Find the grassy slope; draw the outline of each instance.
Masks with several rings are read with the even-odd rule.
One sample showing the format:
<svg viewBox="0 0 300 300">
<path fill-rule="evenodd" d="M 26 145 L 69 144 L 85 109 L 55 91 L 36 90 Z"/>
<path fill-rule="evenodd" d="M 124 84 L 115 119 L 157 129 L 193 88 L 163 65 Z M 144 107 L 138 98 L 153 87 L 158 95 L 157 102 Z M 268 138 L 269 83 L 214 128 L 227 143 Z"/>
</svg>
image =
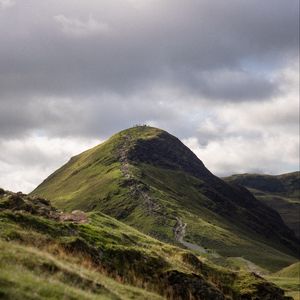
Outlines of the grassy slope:
<svg viewBox="0 0 300 300">
<path fill-rule="evenodd" d="M 142 289 L 119 282 L 118 278 L 109 278 L 106 273 L 94 266 L 89 253 L 94 248 L 88 245 L 102 244 L 109 248 L 120 243 L 120 248 L 128 243 L 131 233 L 135 239 L 137 234 L 141 241 L 148 239 L 134 230 L 123 229 L 130 235 L 126 236 L 121 229 L 121 224 L 113 219 L 102 215 L 93 215 L 89 224 L 78 225 L 71 222 L 62 223 L 50 218 L 40 216 L 38 212 L 48 211 L 48 207 L 36 202 L 32 203 L 31 199 L 24 204 L 19 198 L 11 200 L 11 192 L 0 196 L 0 299 L 21 299 L 114 299 L 162 299 L 159 295 L 148 292 Z M 13 202 L 17 203 L 11 207 L 7 203 Z M 28 198 L 22 194 L 21 199 Z"/>
<path fill-rule="evenodd" d="M 124 285 L 94 270 L 87 268 L 75 263 L 66 257 L 58 257 L 45 251 L 29 246 L 24 246 L 17 243 L 9 242 L 0 240 L 0 266 L 1 270 L 0 277 L 0 298 L 9 300 L 28 299 L 85 299 L 89 300 L 100 299 L 110 299 L 114 300 L 121 299 L 163 299 L 157 295 L 132 286 Z"/>
<path fill-rule="evenodd" d="M 276 275 L 282 277 L 299 278 L 300 281 L 300 262 L 297 262 L 277 272 Z"/>
<path fill-rule="evenodd" d="M 33 193 L 48 198 L 58 207 L 69 210 L 78 209 L 86 211 L 101 211 L 118 218 L 146 233 L 165 241 L 174 242 L 173 231 L 177 216 L 181 217 L 184 222 L 188 224 L 186 231 L 186 240 L 200 245 L 224 256 L 237 257 L 243 257 L 254 262 L 261 267 L 275 271 L 296 261 L 286 248 L 271 240 L 267 240 L 240 224 L 235 224 L 236 220 L 229 220 L 214 211 L 215 202 L 201 193 L 203 183 L 200 179 L 181 171 L 172 170 L 144 163 L 129 166 L 131 171 L 160 207 L 159 211 L 149 212 L 139 198 L 132 196 L 128 182 L 123 178 L 118 157 L 118 150 L 121 146 L 122 138 L 128 134 L 128 130 L 117 134 L 106 142 L 73 158 L 65 165 L 48 178 Z M 137 128 L 130 129 L 131 141 L 127 147 L 135 146 L 136 140 L 149 140 L 161 134 L 161 130 L 149 127 L 145 129 Z M 241 213 L 245 212 L 246 208 L 240 208 Z"/>
<path fill-rule="evenodd" d="M 51 200 L 54 205 L 60 208 L 71 210 L 79 208 L 87 211 L 99 208 L 101 209 L 112 206 L 112 204 L 117 205 L 118 209 L 126 210 L 126 201 L 129 195 L 126 187 L 122 187 L 123 178 L 120 169 L 120 164 L 116 150 L 120 147 L 122 137 L 127 134 L 125 130 L 113 136 L 107 141 L 70 159 L 70 161 L 51 175 L 37 188 L 31 193 L 41 195 Z M 131 132 L 132 136 L 147 139 L 159 134 L 160 130 L 152 128 L 142 134 L 138 129 Z"/>
<path fill-rule="evenodd" d="M 106 199 L 111 193 L 111 191 L 116 191 L 116 195 L 119 190 L 118 182 L 121 178 L 120 166 L 115 157 L 111 156 L 117 140 L 112 139 L 109 143 L 104 143 L 89 150 L 79 155 L 74 157 L 65 165 L 54 173 L 44 181 L 44 185 L 35 191 L 42 195 L 49 196 L 52 194 L 53 203 L 57 206 L 61 206 L 67 209 L 83 208 L 86 210 L 94 209 L 97 204 L 97 200 Z M 95 199 L 95 194 L 97 194 L 97 199 Z"/>
<path fill-rule="evenodd" d="M 268 276 L 268 279 L 276 284 L 286 290 L 288 295 L 293 297 L 295 300 L 299 300 L 300 298 L 300 262 L 297 262 L 275 273 L 270 276 Z"/>
<path fill-rule="evenodd" d="M 289 227 L 295 231 L 296 235 L 300 238 L 300 220 L 299 216 L 300 208 L 300 172 L 295 172 L 274 176 L 270 175 L 250 174 L 233 175 L 226 178 L 226 181 L 242 185 L 246 187 L 260 200 L 269 206 L 278 211 L 285 222 Z"/>
<path fill-rule="evenodd" d="M 249 299 L 266 295 L 278 300 L 283 299 L 282 291 L 254 274 L 241 273 L 237 274 L 200 260 L 190 252 L 161 242 L 143 234 L 136 230 L 108 216 L 98 213 L 88 213 L 88 223 L 80 224 L 72 222 L 62 222 L 57 220 L 58 212 L 49 208 L 45 201 L 35 200 L 24 195 L 17 195 L 7 193 L 0 195 L 0 298 L 9 299 L 149 299 L 162 299 L 162 296 L 175 299 L 192 297 L 190 299 L 224 299 L 224 294 L 230 299 L 238 299 L 242 296 Z"/>
<path fill-rule="evenodd" d="M 244 257 L 266 269 L 275 270 L 289 264 L 295 261 L 294 258 L 265 244 L 265 241 L 260 237 L 238 226 L 208 209 L 204 208 L 212 202 L 207 198 L 199 193 L 196 188 L 201 182 L 194 177 L 190 177 L 180 172 L 164 170 L 148 166 L 143 166 L 143 170 L 145 174 L 149 171 L 149 176 L 145 176 L 147 179 L 146 183 L 152 186 L 158 197 L 163 201 L 169 215 L 179 215 L 187 225 L 186 240 L 198 243 L 204 247 L 225 257 Z M 171 232 L 174 224 L 167 224 L 166 228 Z M 136 219 L 134 225 L 142 224 L 141 220 Z"/>
</svg>

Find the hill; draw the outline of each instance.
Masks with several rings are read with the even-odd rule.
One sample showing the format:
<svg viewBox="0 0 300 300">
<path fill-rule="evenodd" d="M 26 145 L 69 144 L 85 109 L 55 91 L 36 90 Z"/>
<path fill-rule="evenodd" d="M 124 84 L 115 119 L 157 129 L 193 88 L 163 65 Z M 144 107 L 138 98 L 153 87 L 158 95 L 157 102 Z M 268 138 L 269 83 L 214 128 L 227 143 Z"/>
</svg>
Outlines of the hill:
<svg viewBox="0 0 300 300">
<path fill-rule="evenodd" d="M 243 257 L 263 268 L 275 271 L 296 261 L 298 242 L 291 230 L 285 225 L 277 212 L 255 199 L 247 189 L 227 183 L 213 175 L 195 155 L 175 137 L 160 129 L 144 126 L 140 126 L 125 130 L 115 135 L 104 143 L 74 157 L 66 164 L 51 175 L 30 194 L 48 198 L 57 208 L 69 210 L 79 209 L 88 212 L 102 212 L 118 219 L 158 239 L 184 247 L 200 253 L 210 254 L 215 257 Z"/>
<path fill-rule="evenodd" d="M 300 300 L 300 262 L 297 262 L 275 273 L 268 276 L 267 279 L 284 289 L 287 293 L 287 295 L 291 296 L 295 300 Z"/>
<path fill-rule="evenodd" d="M 284 268 L 276 273 L 276 275 L 283 277 L 285 277 L 298 278 L 300 282 L 300 262 L 297 262 L 285 268 Z"/>
<path fill-rule="evenodd" d="M 95 212 L 87 213 L 76 211 L 69 213 L 58 211 L 46 199 L 27 196 L 21 193 L 14 193 L 0 189 L 0 298 L 9 300 L 46 299 L 115 299 L 147 299 L 151 300 L 168 299 L 214 299 L 218 300 L 267 299 L 283 300 L 288 298 L 284 296 L 283 290 L 254 273 L 234 272 L 215 266 L 199 258 L 189 251 L 156 240 L 104 214 Z"/>
<path fill-rule="evenodd" d="M 250 190 L 255 196 L 258 199 L 272 208 L 278 211 L 284 221 L 295 233 L 298 238 L 300 238 L 300 220 L 299 216 L 300 212 L 300 172 L 294 172 L 285 174 L 273 176 L 274 175 L 248 174 L 233 175 L 224 179 L 228 182 L 244 186 Z"/>
</svg>

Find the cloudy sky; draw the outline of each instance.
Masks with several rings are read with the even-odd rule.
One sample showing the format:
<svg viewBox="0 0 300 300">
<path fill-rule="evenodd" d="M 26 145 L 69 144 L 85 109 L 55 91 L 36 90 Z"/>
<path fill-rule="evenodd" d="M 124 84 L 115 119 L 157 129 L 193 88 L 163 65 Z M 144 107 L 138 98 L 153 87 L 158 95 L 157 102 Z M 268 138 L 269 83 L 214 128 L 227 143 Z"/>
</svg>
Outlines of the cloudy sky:
<svg viewBox="0 0 300 300">
<path fill-rule="evenodd" d="M 106 139 L 115 132 L 138 123 L 145 123 L 162 128 L 177 136 L 196 153 L 209 169 L 218 175 L 246 172 L 257 172 L 277 174 L 299 169 L 299 126 L 299 0 L 113 0 L 25 0 L 0 0 L 0 186 L 7 189 L 29 192 L 48 175 L 72 156 Z"/>
</svg>

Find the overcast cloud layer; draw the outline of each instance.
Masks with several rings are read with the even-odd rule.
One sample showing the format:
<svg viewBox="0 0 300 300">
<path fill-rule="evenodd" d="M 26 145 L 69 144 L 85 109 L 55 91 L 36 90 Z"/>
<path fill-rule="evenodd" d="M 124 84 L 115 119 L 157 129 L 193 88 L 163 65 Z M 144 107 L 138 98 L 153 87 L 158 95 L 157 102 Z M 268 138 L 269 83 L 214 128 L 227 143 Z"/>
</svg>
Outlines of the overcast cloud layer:
<svg viewBox="0 0 300 300">
<path fill-rule="evenodd" d="M 8 189 L 30 191 L 48 175 L 72 156 L 104 140 L 115 132 L 138 123 L 145 123 L 165 129 L 177 136 L 195 152 L 208 168 L 218 175 L 245 172 L 280 173 L 299 170 L 299 0 L 267 0 L 263 1 L 219 0 L 94 0 L 76 1 L 0 0 L 0 186 Z"/>
</svg>

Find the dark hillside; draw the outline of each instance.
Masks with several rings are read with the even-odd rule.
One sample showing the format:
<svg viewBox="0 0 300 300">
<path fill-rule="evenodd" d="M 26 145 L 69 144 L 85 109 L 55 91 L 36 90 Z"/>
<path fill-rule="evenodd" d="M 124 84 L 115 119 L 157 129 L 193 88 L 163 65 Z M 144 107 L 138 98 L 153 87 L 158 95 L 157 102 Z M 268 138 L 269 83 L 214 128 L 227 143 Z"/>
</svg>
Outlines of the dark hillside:
<svg viewBox="0 0 300 300">
<path fill-rule="evenodd" d="M 295 233 L 298 238 L 300 238 L 300 172 L 289 173 L 275 176 L 271 175 L 247 174 L 235 175 L 225 178 L 227 182 L 243 186 L 250 190 L 255 196 L 258 199 L 263 203 L 276 210 L 281 216 L 285 222 Z"/>
</svg>

